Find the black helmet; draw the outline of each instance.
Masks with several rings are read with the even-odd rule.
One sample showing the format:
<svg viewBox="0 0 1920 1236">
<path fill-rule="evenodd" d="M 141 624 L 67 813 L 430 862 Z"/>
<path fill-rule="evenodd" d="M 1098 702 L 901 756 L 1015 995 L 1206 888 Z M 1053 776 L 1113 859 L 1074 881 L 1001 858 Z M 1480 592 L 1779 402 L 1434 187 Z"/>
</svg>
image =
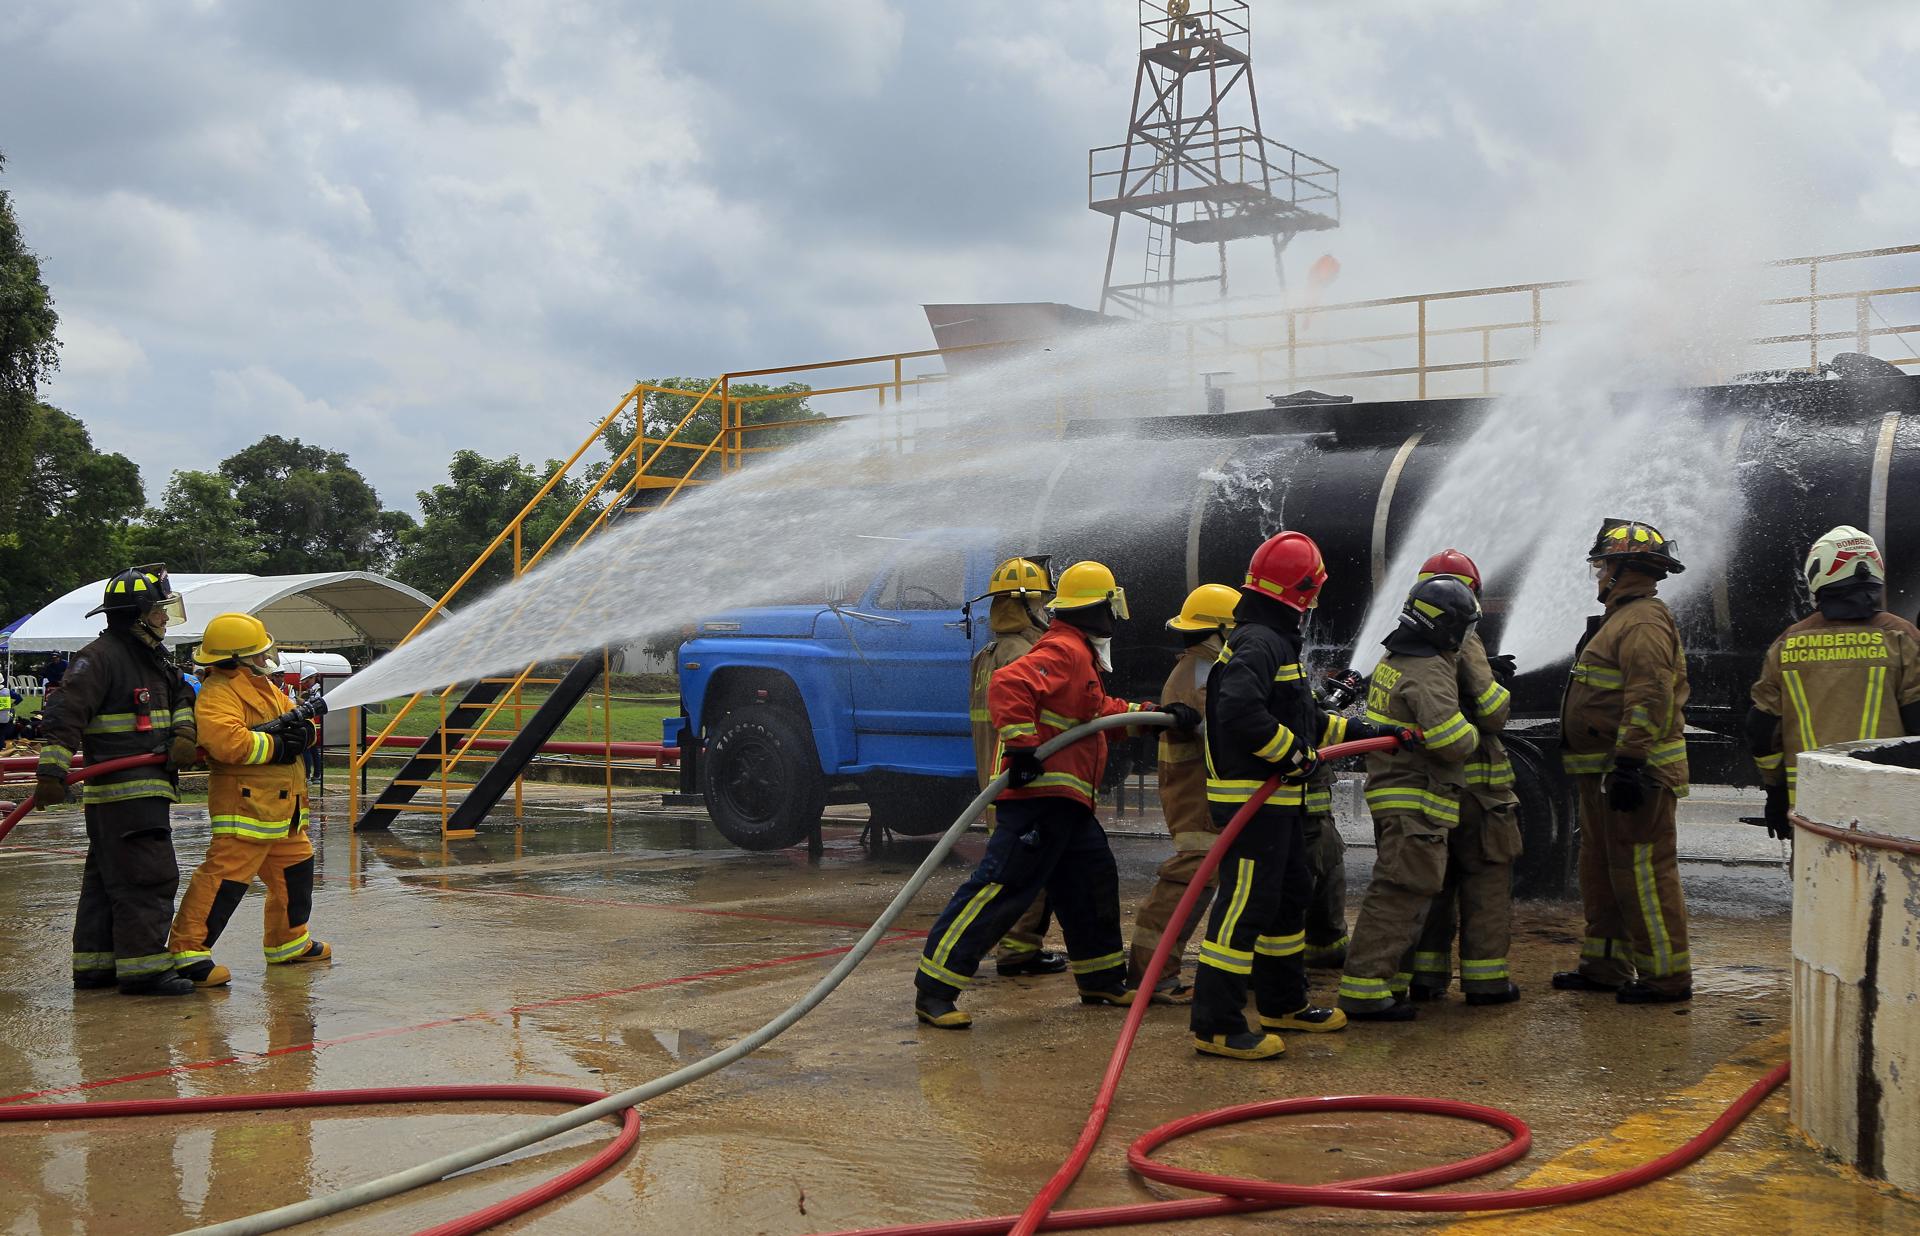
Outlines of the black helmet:
<svg viewBox="0 0 1920 1236">
<path fill-rule="evenodd" d="M 1587 556 L 1589 562 L 1608 560 L 1624 560 L 1628 563 L 1659 574 L 1676 574 L 1686 569 L 1677 558 L 1677 543 L 1665 537 L 1651 525 L 1640 521 L 1611 517 L 1605 519 Z"/>
<path fill-rule="evenodd" d="M 88 612 L 88 617 L 105 613 L 128 612 L 138 615 L 158 606 L 168 606 L 170 618 L 175 621 L 184 620 L 184 607 L 171 588 L 164 565 L 130 568 L 106 580 L 102 603 Z"/>
<path fill-rule="evenodd" d="M 1457 649 L 1480 617 L 1480 607 L 1471 589 L 1451 576 L 1434 576 L 1420 581 L 1411 589 L 1399 619 L 1400 629 L 1441 650 Z"/>
</svg>

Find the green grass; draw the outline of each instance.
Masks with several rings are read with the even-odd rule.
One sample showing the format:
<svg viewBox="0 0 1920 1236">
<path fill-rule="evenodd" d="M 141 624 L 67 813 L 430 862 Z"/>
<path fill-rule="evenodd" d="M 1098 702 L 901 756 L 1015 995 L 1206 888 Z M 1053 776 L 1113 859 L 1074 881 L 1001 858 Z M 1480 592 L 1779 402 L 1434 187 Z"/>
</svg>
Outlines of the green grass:
<svg viewBox="0 0 1920 1236">
<path fill-rule="evenodd" d="M 611 740 L 617 742 L 660 742 L 662 720 L 679 714 L 678 703 L 670 699 L 615 698 L 611 702 Z M 555 741 L 598 742 L 607 736 L 607 723 L 600 696 L 596 692 L 576 706 L 555 732 Z M 394 733 L 423 737 L 437 726 L 440 714 L 437 698 L 427 695 L 403 718 Z M 398 711 L 397 703 L 380 710 L 369 709 L 366 723 L 369 736 L 378 734 Z M 547 698 L 548 690 L 544 687 L 523 689 L 521 716 L 530 719 L 535 708 Z M 512 704 L 506 704 L 488 723 L 489 730 L 517 730 Z"/>
</svg>

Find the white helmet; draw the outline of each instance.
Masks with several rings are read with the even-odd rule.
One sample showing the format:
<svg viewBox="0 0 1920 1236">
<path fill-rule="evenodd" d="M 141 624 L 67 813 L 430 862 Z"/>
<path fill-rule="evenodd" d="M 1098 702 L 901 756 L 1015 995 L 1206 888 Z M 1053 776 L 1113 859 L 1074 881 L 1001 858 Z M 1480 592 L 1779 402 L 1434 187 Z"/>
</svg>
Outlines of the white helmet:
<svg viewBox="0 0 1920 1236">
<path fill-rule="evenodd" d="M 1869 535 L 1851 526 L 1843 525 L 1832 529 L 1814 543 L 1805 562 L 1804 570 L 1810 590 L 1816 594 L 1826 586 L 1865 577 L 1884 583 L 1886 570 L 1877 545 Z"/>
</svg>

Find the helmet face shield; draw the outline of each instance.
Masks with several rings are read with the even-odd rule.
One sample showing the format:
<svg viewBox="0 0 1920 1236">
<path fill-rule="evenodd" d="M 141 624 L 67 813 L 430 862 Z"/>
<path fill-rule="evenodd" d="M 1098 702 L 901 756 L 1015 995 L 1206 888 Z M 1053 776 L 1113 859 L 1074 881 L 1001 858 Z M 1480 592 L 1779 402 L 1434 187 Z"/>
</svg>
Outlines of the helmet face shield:
<svg viewBox="0 0 1920 1236">
<path fill-rule="evenodd" d="M 1130 613 L 1128 607 L 1124 588 L 1116 586 L 1113 590 L 1110 597 L 1110 604 L 1117 619 L 1125 621 L 1130 619 Z"/>
<path fill-rule="evenodd" d="M 167 625 L 171 627 L 185 624 L 187 617 L 183 596 L 175 593 L 167 596 L 161 607 L 165 613 Z"/>
</svg>

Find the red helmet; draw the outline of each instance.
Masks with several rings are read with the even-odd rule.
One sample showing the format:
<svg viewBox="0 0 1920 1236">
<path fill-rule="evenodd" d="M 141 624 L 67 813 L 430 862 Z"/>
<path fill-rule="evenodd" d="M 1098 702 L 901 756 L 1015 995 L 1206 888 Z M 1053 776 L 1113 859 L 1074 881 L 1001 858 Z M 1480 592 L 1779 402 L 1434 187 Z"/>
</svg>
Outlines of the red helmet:
<svg viewBox="0 0 1920 1236">
<path fill-rule="evenodd" d="M 1466 584 L 1477 596 L 1481 590 L 1481 578 L 1477 566 L 1471 558 L 1456 549 L 1449 548 L 1432 556 L 1423 563 L 1417 579 L 1423 580 L 1436 576 L 1451 576 Z"/>
<path fill-rule="evenodd" d="M 1273 599 L 1303 612 L 1317 605 L 1317 596 L 1327 577 L 1322 555 L 1316 543 L 1302 532 L 1283 531 L 1265 541 L 1252 555 L 1243 588 Z"/>
</svg>

